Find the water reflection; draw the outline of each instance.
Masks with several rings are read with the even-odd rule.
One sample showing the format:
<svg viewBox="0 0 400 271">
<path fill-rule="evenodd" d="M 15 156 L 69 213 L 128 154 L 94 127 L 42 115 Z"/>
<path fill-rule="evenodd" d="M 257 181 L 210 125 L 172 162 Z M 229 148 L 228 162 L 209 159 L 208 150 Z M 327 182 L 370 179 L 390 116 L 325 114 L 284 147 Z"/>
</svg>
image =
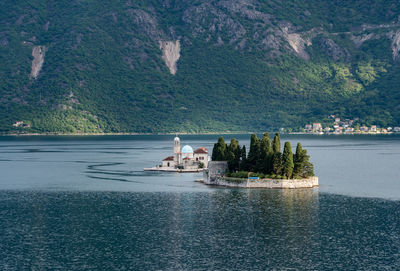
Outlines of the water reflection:
<svg viewBox="0 0 400 271">
<path fill-rule="evenodd" d="M 388 266 L 399 267 L 400 229 L 400 202 L 395 202 L 352 198 L 319 194 L 317 189 L 293 190 L 234 190 L 216 189 L 209 193 L 128 193 L 106 192 L 22 192 L 0 191 L 0 269 L 50 269 L 61 268 L 71 270 L 94 269 L 171 270 L 194 270 L 198 269 L 225 270 L 307 269 L 319 270 L 336 269 L 383 269 Z"/>
</svg>

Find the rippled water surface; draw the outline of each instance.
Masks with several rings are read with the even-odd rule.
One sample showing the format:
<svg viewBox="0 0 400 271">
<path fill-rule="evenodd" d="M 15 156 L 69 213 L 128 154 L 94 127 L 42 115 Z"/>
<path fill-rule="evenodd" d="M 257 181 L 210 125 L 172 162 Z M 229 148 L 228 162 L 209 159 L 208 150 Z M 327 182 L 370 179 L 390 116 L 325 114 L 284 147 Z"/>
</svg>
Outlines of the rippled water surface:
<svg viewBox="0 0 400 271">
<path fill-rule="evenodd" d="M 193 181 L 202 174 L 184 174 L 143 172 L 143 168 L 155 165 L 172 151 L 172 136 L 125 136 L 121 137 L 49 137 L 0 138 L 0 270 L 49 270 L 58 268 L 68 270 L 262 270 L 270 269 L 360 270 L 400 270 L 400 136 L 345 137 L 291 136 L 282 139 L 295 143 L 300 140 L 310 153 L 320 180 L 320 187 L 316 189 L 288 190 L 245 190 L 208 187 Z M 182 143 L 195 147 L 204 146 L 210 149 L 218 136 L 181 136 Z M 248 144 L 248 136 L 237 136 L 241 142 Z"/>
</svg>

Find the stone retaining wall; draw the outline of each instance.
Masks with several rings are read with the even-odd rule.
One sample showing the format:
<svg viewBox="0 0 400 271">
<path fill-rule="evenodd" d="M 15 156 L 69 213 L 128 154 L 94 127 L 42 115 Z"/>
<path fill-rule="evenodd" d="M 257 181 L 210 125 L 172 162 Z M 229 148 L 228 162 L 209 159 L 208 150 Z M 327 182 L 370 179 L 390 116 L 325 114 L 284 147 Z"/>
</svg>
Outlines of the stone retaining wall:
<svg viewBox="0 0 400 271">
<path fill-rule="evenodd" d="M 307 188 L 318 187 L 319 183 L 318 177 L 312 177 L 305 179 L 262 179 L 256 180 L 244 179 L 225 177 L 217 177 L 213 180 L 209 178 L 204 180 L 204 183 L 210 185 L 214 185 L 230 187 L 251 188 L 281 189 L 288 189 Z"/>
</svg>

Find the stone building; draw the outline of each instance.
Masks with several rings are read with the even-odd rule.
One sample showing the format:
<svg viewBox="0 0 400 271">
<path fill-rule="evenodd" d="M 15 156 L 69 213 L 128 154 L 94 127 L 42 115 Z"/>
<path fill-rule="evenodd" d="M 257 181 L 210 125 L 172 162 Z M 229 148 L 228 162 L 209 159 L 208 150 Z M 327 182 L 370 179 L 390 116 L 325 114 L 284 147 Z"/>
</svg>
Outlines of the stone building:
<svg viewBox="0 0 400 271">
<path fill-rule="evenodd" d="M 162 168 L 181 169 L 199 169 L 208 167 L 208 159 L 209 161 L 208 149 L 204 147 L 200 147 L 194 151 L 191 146 L 185 145 L 181 150 L 180 143 L 180 138 L 175 136 L 174 143 L 174 148 L 173 146 L 174 151 L 173 155 L 165 158 L 162 162 Z"/>
</svg>

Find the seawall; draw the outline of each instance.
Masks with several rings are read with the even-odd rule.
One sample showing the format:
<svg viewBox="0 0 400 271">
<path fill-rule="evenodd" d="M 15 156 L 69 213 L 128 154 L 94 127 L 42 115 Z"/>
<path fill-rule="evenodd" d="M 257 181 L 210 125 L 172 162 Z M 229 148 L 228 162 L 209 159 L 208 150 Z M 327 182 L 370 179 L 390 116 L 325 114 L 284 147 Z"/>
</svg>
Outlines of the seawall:
<svg viewBox="0 0 400 271">
<path fill-rule="evenodd" d="M 229 187 L 248 188 L 254 188 L 277 189 L 290 189 L 307 188 L 311 188 L 319 186 L 319 182 L 318 177 L 312 177 L 304 179 L 258 179 L 260 180 L 245 179 L 226 177 L 217 177 L 215 178 L 205 178 L 203 182 L 208 185 L 213 185 Z"/>
</svg>

